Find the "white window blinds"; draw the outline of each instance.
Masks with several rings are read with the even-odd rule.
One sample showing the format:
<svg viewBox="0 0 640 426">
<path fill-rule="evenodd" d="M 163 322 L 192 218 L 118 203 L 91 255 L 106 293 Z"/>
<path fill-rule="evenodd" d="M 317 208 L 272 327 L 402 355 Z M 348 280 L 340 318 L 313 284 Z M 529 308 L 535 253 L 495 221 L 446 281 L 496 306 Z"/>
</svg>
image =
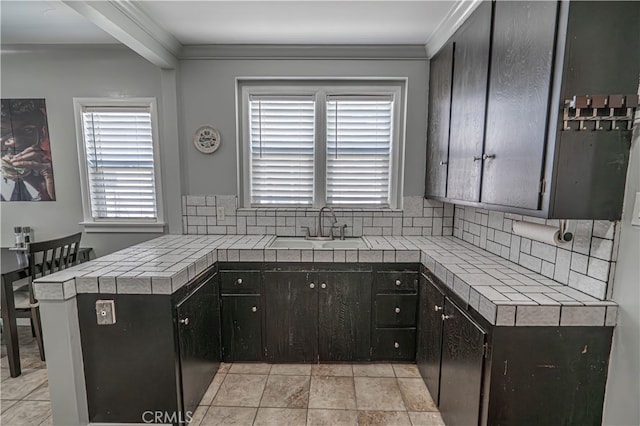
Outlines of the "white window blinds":
<svg viewBox="0 0 640 426">
<path fill-rule="evenodd" d="M 314 186 L 315 106 L 312 96 L 250 96 L 250 195 L 252 204 L 294 205 L 309 205 L 313 204 Z"/>
<path fill-rule="evenodd" d="M 148 219 L 157 217 L 156 195 L 154 173 L 154 158 L 151 116 L 149 108 L 136 108 L 84 107 L 82 114 L 82 121 L 87 164 L 91 210 L 94 219 L 122 218 L 127 219 Z"/>
<path fill-rule="evenodd" d="M 390 181 L 392 146 L 393 96 L 328 96 L 327 100 L 326 141 L 326 195 L 328 204 L 369 205 L 388 205 L 390 201 Z"/>
</svg>

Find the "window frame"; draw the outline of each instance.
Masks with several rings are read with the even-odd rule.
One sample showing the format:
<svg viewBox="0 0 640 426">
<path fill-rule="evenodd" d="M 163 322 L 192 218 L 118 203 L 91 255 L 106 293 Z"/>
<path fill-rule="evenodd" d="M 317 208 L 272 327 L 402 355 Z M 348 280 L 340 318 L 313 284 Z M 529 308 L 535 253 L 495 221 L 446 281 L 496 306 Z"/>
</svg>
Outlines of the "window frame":
<svg viewBox="0 0 640 426">
<path fill-rule="evenodd" d="M 80 180 L 80 186 L 82 198 L 83 220 L 80 224 L 84 226 L 86 232 L 92 232 L 107 233 L 111 232 L 128 233 L 162 233 L 165 227 L 163 201 L 163 189 L 161 175 L 160 145 L 159 140 L 157 104 L 156 98 L 139 97 L 141 98 L 73 98 L 74 111 Z M 151 122 L 156 210 L 156 218 L 94 218 L 92 213 L 90 197 L 90 184 L 82 115 L 85 108 L 102 108 L 149 108 Z"/>
<path fill-rule="evenodd" d="M 238 166 L 238 191 L 241 207 L 253 209 L 266 208 L 318 208 L 327 205 L 343 209 L 397 210 L 401 208 L 404 179 L 403 171 L 406 128 L 406 106 L 407 78 L 373 79 L 344 79 L 334 80 L 320 79 L 316 80 L 250 79 L 237 78 L 238 100 L 237 111 L 238 137 L 237 144 Z M 326 202 L 326 102 L 328 96 L 393 96 L 393 127 L 389 193 L 389 205 L 369 204 L 330 204 Z M 250 121 L 248 117 L 250 96 L 297 96 L 312 95 L 316 103 L 315 132 L 314 180 L 313 203 L 309 205 L 271 204 L 251 204 Z"/>
</svg>

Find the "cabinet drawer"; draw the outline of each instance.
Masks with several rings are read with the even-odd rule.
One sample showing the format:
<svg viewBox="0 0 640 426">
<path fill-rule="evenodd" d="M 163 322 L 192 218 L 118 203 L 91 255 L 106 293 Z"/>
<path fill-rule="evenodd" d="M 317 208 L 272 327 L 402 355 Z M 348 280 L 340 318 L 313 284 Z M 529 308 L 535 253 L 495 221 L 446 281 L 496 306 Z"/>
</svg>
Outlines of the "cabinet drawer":
<svg viewBox="0 0 640 426">
<path fill-rule="evenodd" d="M 376 327 L 412 327 L 416 325 L 417 295 L 409 294 L 394 294 L 392 295 L 380 295 L 376 296 Z"/>
<path fill-rule="evenodd" d="M 220 271 L 221 289 L 223 294 L 247 293 L 252 294 L 260 294 L 261 272 L 259 271 L 252 271 L 239 270 L 235 271 Z"/>
<path fill-rule="evenodd" d="M 399 291 L 417 292 L 418 272 L 415 273 L 403 271 L 378 271 L 375 276 L 375 293 L 381 293 Z"/>
<path fill-rule="evenodd" d="M 376 329 L 374 333 L 373 359 L 377 360 L 415 360 L 415 346 L 416 328 L 392 328 L 390 329 Z"/>
</svg>

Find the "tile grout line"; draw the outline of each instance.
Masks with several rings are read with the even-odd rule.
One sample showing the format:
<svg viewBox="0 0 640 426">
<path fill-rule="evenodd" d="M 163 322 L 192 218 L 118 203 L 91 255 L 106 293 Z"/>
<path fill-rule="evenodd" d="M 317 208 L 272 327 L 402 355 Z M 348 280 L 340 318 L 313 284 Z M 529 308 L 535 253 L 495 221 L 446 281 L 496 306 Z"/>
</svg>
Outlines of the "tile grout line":
<svg viewBox="0 0 640 426">
<path fill-rule="evenodd" d="M 309 369 L 309 377 L 308 392 L 306 405 L 305 412 L 305 425 L 309 425 L 309 407 L 311 395 L 311 389 L 312 373 L 313 365 L 315 364 L 312 364 Z"/>
<path fill-rule="evenodd" d="M 257 406 L 256 411 L 252 424 L 254 426 L 257 419 L 257 416 L 261 406 L 262 400 L 266 391 L 267 384 L 269 380 L 269 378 L 271 374 L 272 365 L 268 363 L 269 367 L 269 370 L 266 376 L 264 387 L 259 401 L 258 402 L 258 408 Z"/>
</svg>

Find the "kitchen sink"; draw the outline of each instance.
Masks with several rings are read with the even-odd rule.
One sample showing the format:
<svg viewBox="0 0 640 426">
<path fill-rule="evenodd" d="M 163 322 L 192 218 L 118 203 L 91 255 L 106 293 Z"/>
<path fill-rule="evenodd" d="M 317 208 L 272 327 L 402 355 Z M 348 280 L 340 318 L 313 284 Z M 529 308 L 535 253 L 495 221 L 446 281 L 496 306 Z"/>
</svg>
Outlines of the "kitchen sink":
<svg viewBox="0 0 640 426">
<path fill-rule="evenodd" d="M 269 248 L 296 249 L 347 249 L 369 248 L 361 237 L 349 238 L 342 240 L 308 240 L 302 237 L 276 237 L 269 247 Z"/>
</svg>

